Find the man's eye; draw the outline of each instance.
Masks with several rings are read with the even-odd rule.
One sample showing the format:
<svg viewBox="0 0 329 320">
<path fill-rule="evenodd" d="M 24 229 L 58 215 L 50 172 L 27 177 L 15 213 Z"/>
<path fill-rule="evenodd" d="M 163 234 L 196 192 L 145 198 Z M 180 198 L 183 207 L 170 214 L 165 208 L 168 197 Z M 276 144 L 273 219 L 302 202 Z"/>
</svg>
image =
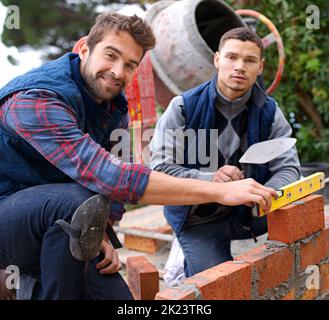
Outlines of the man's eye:
<svg viewBox="0 0 329 320">
<path fill-rule="evenodd" d="M 129 64 L 127 65 L 126 66 L 129 71 L 133 71 L 137 68 L 134 66 Z"/>
</svg>

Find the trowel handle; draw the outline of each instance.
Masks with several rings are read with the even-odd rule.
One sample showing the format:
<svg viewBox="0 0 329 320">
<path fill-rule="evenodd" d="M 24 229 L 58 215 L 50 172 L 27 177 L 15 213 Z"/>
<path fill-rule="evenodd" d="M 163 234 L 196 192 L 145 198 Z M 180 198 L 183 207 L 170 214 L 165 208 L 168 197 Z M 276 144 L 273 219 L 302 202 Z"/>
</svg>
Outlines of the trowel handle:
<svg viewBox="0 0 329 320">
<path fill-rule="evenodd" d="M 253 165 L 251 164 L 241 163 L 242 172 L 243 172 L 245 180 L 247 178 L 251 178 L 253 175 Z"/>
</svg>

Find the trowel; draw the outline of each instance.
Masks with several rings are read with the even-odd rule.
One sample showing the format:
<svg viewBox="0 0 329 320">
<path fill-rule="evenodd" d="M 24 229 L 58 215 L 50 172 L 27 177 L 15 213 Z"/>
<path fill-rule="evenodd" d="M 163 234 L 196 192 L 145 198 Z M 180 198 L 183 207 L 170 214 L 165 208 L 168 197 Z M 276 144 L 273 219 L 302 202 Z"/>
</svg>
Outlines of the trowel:
<svg viewBox="0 0 329 320">
<path fill-rule="evenodd" d="M 252 165 L 257 164 L 263 164 L 267 163 L 276 158 L 287 151 L 295 145 L 297 140 L 294 138 L 277 138 L 253 144 L 247 150 L 240 159 L 239 162 L 241 163 L 245 178 L 252 177 L 253 169 Z M 257 217 L 258 215 L 258 206 L 253 204 L 252 209 L 252 216 Z M 257 240 L 253 237 L 256 242 Z"/>
<path fill-rule="evenodd" d="M 252 164 L 265 164 L 276 158 L 290 149 L 295 145 L 297 140 L 294 138 L 276 138 L 278 139 L 273 139 L 256 143 L 250 146 L 239 160 L 242 165 L 242 168 L 244 172 L 245 178 L 252 177 Z"/>
</svg>

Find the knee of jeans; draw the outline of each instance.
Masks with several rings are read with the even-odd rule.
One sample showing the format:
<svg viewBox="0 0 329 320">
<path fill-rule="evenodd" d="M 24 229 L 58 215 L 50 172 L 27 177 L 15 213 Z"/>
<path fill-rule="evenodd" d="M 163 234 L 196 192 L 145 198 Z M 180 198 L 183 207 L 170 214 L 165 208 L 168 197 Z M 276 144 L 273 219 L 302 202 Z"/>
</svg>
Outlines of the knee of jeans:
<svg viewBox="0 0 329 320">
<path fill-rule="evenodd" d="M 76 209 L 85 201 L 96 194 L 96 193 L 77 184 L 73 183 L 67 185 L 62 191 L 56 190 L 54 197 L 52 197 L 48 204 L 47 216 L 52 218 L 53 222 L 59 219 L 63 219 L 69 221 L 72 217 Z"/>
</svg>

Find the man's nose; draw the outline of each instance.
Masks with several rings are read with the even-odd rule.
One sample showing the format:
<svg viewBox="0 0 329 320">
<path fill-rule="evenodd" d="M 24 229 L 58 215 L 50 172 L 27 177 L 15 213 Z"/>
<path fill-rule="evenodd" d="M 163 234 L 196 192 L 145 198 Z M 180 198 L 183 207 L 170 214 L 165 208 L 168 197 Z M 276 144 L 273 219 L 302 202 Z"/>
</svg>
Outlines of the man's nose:
<svg viewBox="0 0 329 320">
<path fill-rule="evenodd" d="M 111 70 L 114 76 L 118 79 L 123 79 L 124 77 L 124 67 L 122 63 L 118 62 L 116 63 L 112 66 Z"/>
<path fill-rule="evenodd" d="M 245 69 L 245 65 L 243 59 L 237 59 L 235 65 L 235 70 L 238 71 L 243 71 L 244 73 Z"/>
</svg>

